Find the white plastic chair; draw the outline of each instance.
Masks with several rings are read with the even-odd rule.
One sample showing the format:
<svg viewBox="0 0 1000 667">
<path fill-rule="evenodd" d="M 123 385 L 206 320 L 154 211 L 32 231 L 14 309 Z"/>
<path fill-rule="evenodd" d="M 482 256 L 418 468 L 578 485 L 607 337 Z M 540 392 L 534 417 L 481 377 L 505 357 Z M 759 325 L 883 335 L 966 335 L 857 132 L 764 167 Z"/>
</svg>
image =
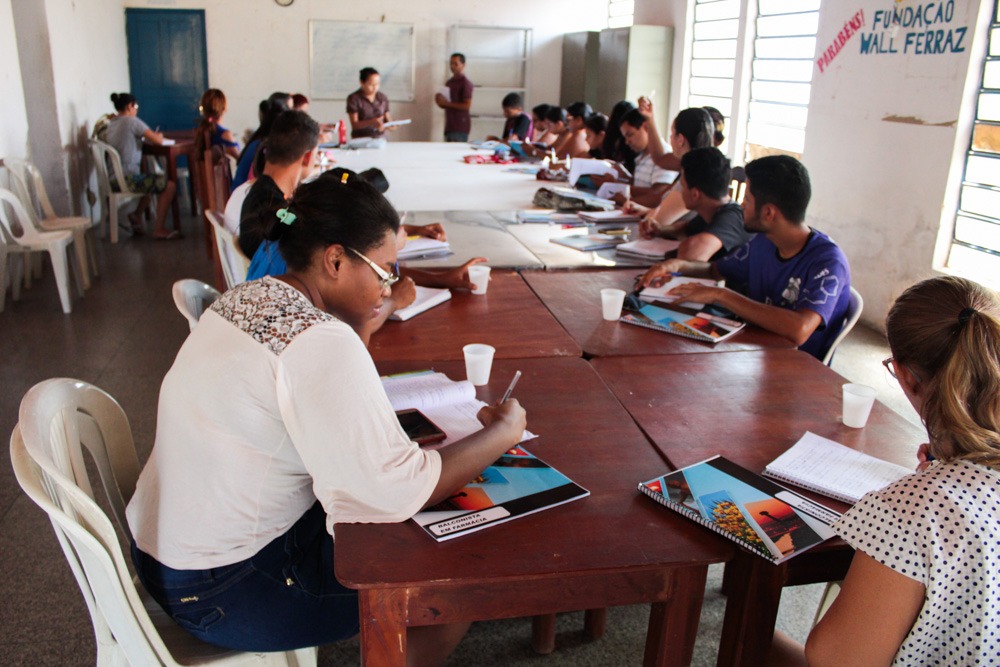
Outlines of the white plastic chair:
<svg viewBox="0 0 1000 667">
<path fill-rule="evenodd" d="M 41 231 L 53 231 L 68 230 L 73 232 L 76 252 L 84 289 L 90 288 L 90 271 L 98 275 L 94 243 L 91 231 L 94 225 L 90 218 L 79 216 L 60 217 L 56 215 L 46 192 L 40 172 L 31 162 L 14 158 L 4 158 L 4 166 L 9 172 L 10 189 L 20 198 L 35 228 Z"/>
<path fill-rule="evenodd" d="M 83 447 L 91 453 L 119 524 L 128 536 L 123 509 L 133 493 L 139 468 L 127 419 L 119 405 L 106 392 L 86 383 L 68 379 L 53 379 L 38 384 L 27 393 L 21 403 L 20 420 L 11 437 L 11 457 L 16 477 L 25 493 L 48 514 L 57 537 L 90 611 L 98 646 L 98 666 L 141 665 L 267 665 L 316 666 L 315 648 L 283 653 L 244 653 L 216 647 L 197 640 L 172 621 L 130 575 L 114 526 L 95 501 L 83 460 Z"/>
<path fill-rule="evenodd" d="M 0 187 L 0 235 L 6 247 L 5 252 L 0 253 L 0 275 L 6 274 L 6 261 L 11 251 L 17 252 L 23 255 L 27 252 L 47 252 L 50 257 L 62 306 L 63 312 L 68 314 L 72 311 L 69 292 L 69 273 L 72 266 L 78 294 L 83 297 L 83 291 L 79 270 L 73 255 L 67 256 L 67 248 L 73 241 L 73 233 L 67 230 L 40 232 L 35 229 L 25 208 L 18 197 L 12 191 Z M 11 284 L 16 290 L 16 285 L 20 278 L 16 273 L 11 276 Z M 23 257 L 19 267 L 26 272 L 31 270 Z M 0 294 L 0 310 L 3 304 L 3 296 Z"/>
<path fill-rule="evenodd" d="M 852 286 L 850 289 L 850 298 L 847 312 L 840 332 L 834 340 L 823 360 L 824 365 L 831 366 L 835 351 L 858 322 L 863 311 L 864 303 L 863 299 L 860 293 Z"/>
<path fill-rule="evenodd" d="M 206 210 L 205 215 L 212 227 L 216 245 L 227 289 L 231 288 L 245 281 L 250 262 L 241 251 L 233 234 L 225 228 L 221 214 L 213 210 Z M 242 270 L 237 270 L 238 266 L 242 266 Z"/>
<path fill-rule="evenodd" d="M 106 210 L 102 215 L 102 222 L 107 219 L 110 238 L 112 243 L 118 243 L 118 215 L 120 207 L 132 200 L 139 199 L 146 195 L 128 190 L 128 182 L 125 178 L 120 156 L 114 147 L 97 139 L 92 139 L 89 141 L 94 159 L 102 204 Z M 112 186 L 112 179 L 120 186 L 117 192 Z M 107 171 L 110 164 L 111 172 Z"/>
<path fill-rule="evenodd" d="M 174 283 L 172 287 L 172 293 L 175 304 L 182 315 L 187 319 L 190 329 L 194 330 L 202 313 L 222 295 L 217 290 L 204 282 L 193 279 L 183 279 Z"/>
</svg>

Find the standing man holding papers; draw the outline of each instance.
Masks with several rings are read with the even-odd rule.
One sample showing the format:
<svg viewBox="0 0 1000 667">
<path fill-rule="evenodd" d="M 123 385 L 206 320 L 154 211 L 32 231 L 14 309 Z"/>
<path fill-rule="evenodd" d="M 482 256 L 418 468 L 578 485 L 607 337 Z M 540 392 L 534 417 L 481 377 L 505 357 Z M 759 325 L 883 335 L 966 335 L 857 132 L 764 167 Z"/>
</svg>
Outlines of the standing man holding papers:
<svg viewBox="0 0 1000 667">
<path fill-rule="evenodd" d="M 789 156 L 777 155 L 759 159 L 746 164 L 747 188 L 744 203 L 744 224 L 747 232 L 757 232 L 757 236 L 725 257 L 713 263 L 671 259 L 651 267 L 641 279 L 642 285 L 662 285 L 675 273 L 727 281 L 727 287 L 711 287 L 694 284 L 680 285 L 671 293 L 690 301 L 719 304 L 745 320 L 794 341 L 803 350 L 822 360 L 839 331 L 847 313 L 850 295 L 850 271 L 846 256 L 830 238 L 805 224 L 805 213 L 812 192 L 808 172 L 799 161 Z"/>
<path fill-rule="evenodd" d="M 451 94 L 447 98 L 440 92 L 436 94 L 435 99 L 437 106 L 445 110 L 445 141 L 450 142 L 468 142 L 471 126 L 471 119 L 469 111 L 471 107 L 473 92 L 473 84 L 464 74 L 466 59 L 462 53 L 453 53 L 450 58 L 449 66 L 453 75 L 445 84 Z"/>
</svg>

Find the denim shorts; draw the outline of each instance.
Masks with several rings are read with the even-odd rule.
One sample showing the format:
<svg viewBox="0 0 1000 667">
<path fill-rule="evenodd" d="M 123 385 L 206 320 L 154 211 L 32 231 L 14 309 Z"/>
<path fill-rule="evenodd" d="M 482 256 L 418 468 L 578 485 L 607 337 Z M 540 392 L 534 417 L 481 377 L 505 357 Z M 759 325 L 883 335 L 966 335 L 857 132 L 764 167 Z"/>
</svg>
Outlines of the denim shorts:
<svg viewBox="0 0 1000 667">
<path fill-rule="evenodd" d="M 132 545 L 132 554 L 139 578 L 151 595 L 180 626 L 199 639 L 218 646 L 245 651 L 284 651 L 329 643 L 354 636 L 360 631 L 357 592 L 342 586 L 334 577 L 334 544 L 325 527 L 325 513 L 318 502 L 284 534 L 275 539 L 251 558 L 231 565 L 205 570 L 178 570 L 165 566 Z"/>
</svg>

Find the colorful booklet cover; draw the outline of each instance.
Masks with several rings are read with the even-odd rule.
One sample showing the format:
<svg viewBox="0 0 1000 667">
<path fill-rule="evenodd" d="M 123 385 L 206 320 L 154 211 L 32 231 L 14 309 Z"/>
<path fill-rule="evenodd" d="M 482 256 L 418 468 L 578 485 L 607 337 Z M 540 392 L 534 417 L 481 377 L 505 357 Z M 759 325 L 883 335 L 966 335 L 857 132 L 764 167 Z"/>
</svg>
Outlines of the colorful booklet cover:
<svg viewBox="0 0 1000 667">
<path fill-rule="evenodd" d="M 835 535 L 831 526 L 840 514 L 768 480 L 720 456 L 712 458 L 639 484 L 639 491 L 668 507 L 736 542 L 753 552 L 777 564 L 797 555 Z"/>
<path fill-rule="evenodd" d="M 437 505 L 415 515 L 412 519 L 420 525 L 437 541 L 447 540 L 588 496 L 590 492 L 577 485 L 564 475 L 517 445 L 506 453 L 468 484 Z"/>
<path fill-rule="evenodd" d="M 730 312 L 719 307 L 693 303 L 666 303 L 657 301 L 652 303 L 632 303 L 627 299 L 620 321 L 625 323 L 644 327 L 714 344 L 730 338 L 745 327 L 745 323 L 739 320 Z"/>
</svg>

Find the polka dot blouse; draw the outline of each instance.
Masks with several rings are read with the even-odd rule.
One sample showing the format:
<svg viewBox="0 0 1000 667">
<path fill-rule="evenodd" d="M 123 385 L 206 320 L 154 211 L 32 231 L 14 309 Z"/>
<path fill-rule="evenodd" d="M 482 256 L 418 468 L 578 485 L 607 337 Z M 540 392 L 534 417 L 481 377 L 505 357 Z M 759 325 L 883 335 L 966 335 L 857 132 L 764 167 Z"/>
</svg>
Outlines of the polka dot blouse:
<svg viewBox="0 0 1000 667">
<path fill-rule="evenodd" d="M 893 665 L 963 665 L 996 664 L 1000 659 L 1000 472 L 964 461 L 934 463 L 930 468 L 865 496 L 833 526 L 850 545 L 896 571 L 925 585 L 925 602 L 910 633 L 905 638 L 895 658 Z"/>
</svg>

